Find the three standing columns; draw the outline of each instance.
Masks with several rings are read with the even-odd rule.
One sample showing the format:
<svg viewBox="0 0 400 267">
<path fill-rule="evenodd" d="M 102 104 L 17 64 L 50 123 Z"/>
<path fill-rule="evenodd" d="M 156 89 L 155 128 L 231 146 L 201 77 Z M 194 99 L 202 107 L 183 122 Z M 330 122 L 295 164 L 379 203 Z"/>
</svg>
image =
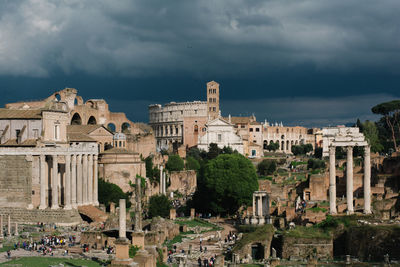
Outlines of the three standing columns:
<svg viewBox="0 0 400 267">
<path fill-rule="evenodd" d="M 347 150 L 346 177 L 346 187 L 347 209 L 347 214 L 354 214 L 353 199 L 353 147 L 348 145 Z M 336 146 L 331 146 L 329 149 L 329 189 L 330 211 L 331 214 L 337 214 L 336 203 L 336 178 L 335 155 Z M 371 191 L 370 187 L 371 179 L 370 148 L 370 146 L 365 146 L 364 165 L 364 214 L 371 214 Z"/>
</svg>

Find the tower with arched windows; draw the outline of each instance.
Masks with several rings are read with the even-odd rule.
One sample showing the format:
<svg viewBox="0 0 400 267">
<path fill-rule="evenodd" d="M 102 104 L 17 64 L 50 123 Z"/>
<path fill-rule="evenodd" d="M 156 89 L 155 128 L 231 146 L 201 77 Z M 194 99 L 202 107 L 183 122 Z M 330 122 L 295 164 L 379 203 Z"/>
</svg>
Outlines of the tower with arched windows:
<svg viewBox="0 0 400 267">
<path fill-rule="evenodd" d="M 207 110 L 209 119 L 212 120 L 219 117 L 220 108 L 219 107 L 219 85 L 216 81 L 211 81 L 207 83 Z"/>
</svg>

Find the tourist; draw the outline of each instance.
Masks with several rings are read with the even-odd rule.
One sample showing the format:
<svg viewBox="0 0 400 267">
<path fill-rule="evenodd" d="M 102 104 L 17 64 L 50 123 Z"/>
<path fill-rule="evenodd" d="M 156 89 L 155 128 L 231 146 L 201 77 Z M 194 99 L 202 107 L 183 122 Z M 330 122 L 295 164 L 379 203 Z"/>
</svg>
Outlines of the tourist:
<svg viewBox="0 0 400 267">
<path fill-rule="evenodd" d="M 198 259 L 198 266 L 201 267 L 202 263 L 202 261 L 200 257 Z"/>
<path fill-rule="evenodd" d="M 7 250 L 7 258 L 10 259 L 11 257 L 11 251 L 9 250 Z"/>
</svg>

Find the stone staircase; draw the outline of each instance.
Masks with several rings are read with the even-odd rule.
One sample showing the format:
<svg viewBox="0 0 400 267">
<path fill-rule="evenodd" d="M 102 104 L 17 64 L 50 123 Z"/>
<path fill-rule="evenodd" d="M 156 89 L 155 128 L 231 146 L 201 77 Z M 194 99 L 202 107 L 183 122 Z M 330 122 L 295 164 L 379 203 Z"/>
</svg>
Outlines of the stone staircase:
<svg viewBox="0 0 400 267">
<path fill-rule="evenodd" d="M 99 222 L 103 223 L 107 220 L 108 216 L 106 213 L 96 207 L 92 205 L 84 205 L 86 206 L 82 206 L 78 207 L 78 209 L 79 213 L 89 218 L 94 222 L 98 223 Z"/>
</svg>

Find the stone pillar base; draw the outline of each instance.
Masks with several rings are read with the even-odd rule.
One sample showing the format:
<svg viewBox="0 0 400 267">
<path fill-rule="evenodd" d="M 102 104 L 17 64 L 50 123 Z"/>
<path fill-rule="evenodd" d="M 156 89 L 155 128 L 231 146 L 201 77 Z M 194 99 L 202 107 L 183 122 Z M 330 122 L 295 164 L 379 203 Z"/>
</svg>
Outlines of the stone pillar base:
<svg viewBox="0 0 400 267">
<path fill-rule="evenodd" d="M 132 245 L 140 247 L 142 249 L 144 249 L 145 245 L 144 243 L 144 239 L 145 235 L 144 232 L 135 232 L 133 233 L 132 234 Z"/>
<path fill-rule="evenodd" d="M 116 247 L 116 260 L 117 260 L 121 262 L 132 260 L 129 257 L 129 251 L 130 243 L 128 239 L 124 238 L 118 238 L 114 243 Z"/>
</svg>

